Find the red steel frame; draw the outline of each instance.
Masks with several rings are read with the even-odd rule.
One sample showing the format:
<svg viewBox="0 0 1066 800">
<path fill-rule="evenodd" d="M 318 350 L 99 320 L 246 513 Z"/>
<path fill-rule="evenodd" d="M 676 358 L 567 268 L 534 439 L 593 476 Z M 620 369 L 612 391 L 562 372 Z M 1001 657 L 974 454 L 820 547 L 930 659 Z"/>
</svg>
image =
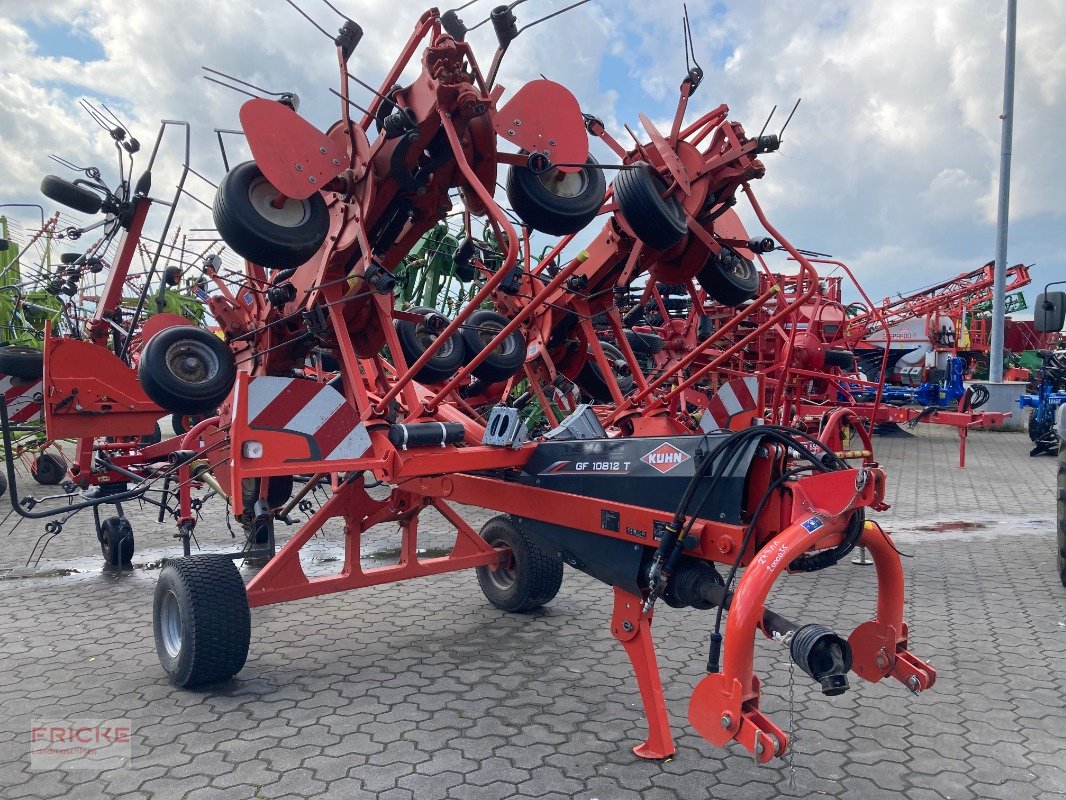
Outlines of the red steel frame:
<svg viewBox="0 0 1066 800">
<path fill-rule="evenodd" d="M 128 197 L 129 207 L 123 213 L 121 238 L 91 318 L 85 324 L 86 338 L 55 336 L 50 325 L 46 326 L 44 346 L 44 414 L 46 430 L 52 438 L 77 438 L 74 461 L 69 468 L 70 477 L 81 487 L 127 481 L 131 474 L 152 475 L 154 465 L 167 460 L 179 444 L 176 438 L 143 447 L 138 439 L 155 431 L 156 423 L 165 412 L 145 395 L 134 369 L 108 347 L 114 320 L 118 320 L 125 287 L 129 286 L 130 270 L 139 248 L 143 249 L 144 226 L 155 201 L 138 189 Z M 136 366 L 140 350 L 150 337 L 169 327 L 193 324 L 179 314 L 159 313 L 130 330 L 122 352 Z M 189 172 L 190 134 L 188 123 L 176 120 L 163 120 L 145 172 L 149 177 L 168 126 L 183 127 L 185 134 L 185 166 L 178 183 L 162 236 L 167 233 Z M 117 469 L 98 467 L 93 456 L 103 452 Z"/>
<path fill-rule="evenodd" d="M 526 158 L 497 154 L 495 118 L 502 88 L 486 85 L 469 45 L 444 33 L 436 10 L 425 13 L 381 88 L 396 108 L 412 110 L 420 142 L 443 138 L 452 153 L 415 193 L 401 184 L 418 167 L 422 146 L 404 150 L 403 137 L 367 139 L 381 97 L 377 97 L 358 127 L 348 118 L 346 56 L 339 44 L 342 120 L 322 135 L 285 107 L 247 106 L 241 117 L 258 165 L 268 180 L 294 197 L 313 195 L 294 178 L 292 154 L 344 151 L 335 171 L 324 165 L 320 185 L 329 211 L 330 231 L 320 252 L 289 276 L 296 298 L 278 309 L 228 292 L 212 298 L 210 307 L 242 362 L 233 393 L 218 417 L 206 420 L 181 437 L 180 446 L 214 462 L 217 482 L 232 495 L 233 511 L 242 514 L 241 480 L 295 474 L 346 474 L 330 498 L 247 585 L 248 602 L 259 606 L 478 566 L 495 568 L 512 557 L 506 548 L 492 548 L 462 519 L 454 504 L 473 505 L 647 546 L 646 540 L 628 531 L 648 531 L 674 518 L 670 512 L 520 484 L 498 477 L 498 471 L 522 469 L 538 445 L 534 441 L 509 448 L 482 445 L 483 419 L 457 394 L 477 365 L 510 331 L 521 328 L 530 346 L 524 372 L 538 397 L 558 374 L 572 375 L 590 357 L 598 364 L 615 402 L 600 412 L 612 436 L 686 433 L 692 426 L 676 415 L 678 397 L 761 333 L 785 319 L 816 295 L 818 273 L 768 221 L 749 184 L 764 174 L 759 138 L 749 138 L 721 105 L 682 129 L 682 119 L 695 83 L 686 78 L 669 136 L 663 136 L 642 116 L 650 141 L 626 152 L 595 120 L 588 125 L 627 165 L 644 160 L 658 169 L 685 212 L 689 234 L 673 252 L 654 253 L 637 240 L 610 195 L 601 209 L 605 228 L 586 252 L 544 285 L 525 274 L 519 299 L 498 291 L 519 257 L 519 235 L 492 195 L 498 163 L 524 164 Z M 729 615 L 722 671 L 704 678 L 693 697 L 689 715 L 700 734 L 717 745 L 736 740 L 762 763 L 785 752 L 788 737 L 759 711 L 759 683 L 753 672 L 753 642 L 772 583 L 796 556 L 837 545 L 855 509 L 884 507 L 885 474 L 874 464 L 789 480 L 756 520 L 750 540 L 745 525 L 692 519 L 693 558 L 748 567 L 738 582 Z M 774 300 L 775 309 L 757 331 L 730 342 L 726 332 L 698 345 L 664 376 L 646 382 L 625 339 L 612 291 L 647 269 L 658 279 L 689 281 L 707 258 L 727 245 L 747 254 L 750 246 L 728 212 L 709 222 L 743 191 L 760 223 L 798 261 L 802 278 L 794 297 L 783 303 L 776 288 L 756 300 L 755 309 Z M 486 214 L 506 250 L 502 264 L 422 355 L 408 365 L 396 336 L 392 293 L 375 288 L 375 270 L 391 270 L 441 214 L 459 186 L 469 214 Z M 286 323 L 304 312 L 321 315 L 323 336 L 339 361 L 344 399 L 357 412 L 369 444 L 362 456 L 339 460 L 300 458 L 309 446 L 293 431 L 252 428 L 248 402 L 258 378 L 290 374 L 300 351 L 285 345 L 301 330 Z M 877 616 L 851 634 L 855 658 L 869 681 L 892 675 L 919 691 L 933 685 L 936 673 L 909 653 L 902 620 L 903 580 L 897 552 L 885 534 L 868 525 L 861 538 L 879 564 Z M 643 611 L 645 599 L 616 588 L 612 628 L 633 664 L 649 724 L 648 738 L 634 750 L 643 757 L 662 758 L 675 752 L 650 633 L 653 610 Z M 489 300 L 511 317 L 511 323 L 449 380 L 438 386 L 423 386 L 413 377 L 476 309 Z M 345 555 L 337 575 L 309 578 L 300 566 L 300 548 L 333 517 L 343 519 Z M 401 526 L 401 553 L 397 565 L 365 570 L 359 564 L 360 536 L 371 526 L 388 522 Z M 460 423 L 464 441 L 432 448 L 398 449 L 387 436 L 391 424 Z M 455 546 L 447 557 L 420 559 L 417 544 L 419 513 L 432 506 L 456 528 Z M 637 392 L 624 398 L 590 320 L 605 310 L 624 357 L 633 369 Z M 755 458 L 747 491 L 749 509 L 787 465 L 788 451 L 771 445 Z M 576 109 L 569 91 L 549 81 L 537 81 L 514 97 L 530 107 Z M 588 152 L 581 114 L 558 111 L 549 133 L 567 153 Z M 411 205 L 406 222 L 392 241 L 372 246 L 373 236 L 403 190 Z M 551 332 L 565 314 L 577 314 L 578 357 L 550 344 Z M 191 461 L 179 466 L 180 526 L 192 530 Z M 420 76 L 399 92 L 391 87 L 426 40 Z M 388 497 L 377 500 L 366 491 L 364 471 L 392 487 Z M 531 272 L 539 274 L 570 240 L 567 236 Z M 249 283 L 267 281 L 262 265 L 246 265 Z M 602 529 L 603 511 L 618 515 L 617 531 Z M 583 277 L 589 291 L 575 292 L 565 284 L 569 277 Z M 794 325 L 785 345 L 786 365 L 797 338 Z M 682 371 L 702 356 L 706 363 L 682 379 Z M 871 459 L 865 449 L 847 457 Z"/>
<path fill-rule="evenodd" d="M 49 436 L 55 439 L 76 438 L 75 457 L 69 468 L 72 479 L 83 487 L 97 483 L 122 482 L 129 477 L 113 471 L 97 469 L 92 465 L 97 448 L 110 450 L 116 464 L 127 467 L 165 459 L 177 443 L 173 440 L 143 448 L 128 444 L 98 445 L 97 440 L 106 437 L 131 437 L 135 439 L 154 430 L 157 420 L 166 413 L 145 395 L 134 371 L 106 346 L 111 330 L 108 320 L 119 307 L 127 277 L 139 244 L 151 203 L 149 197 L 135 197 L 130 225 L 123 232 L 117 255 L 113 262 L 94 314 L 87 324 L 88 339 L 53 336 L 50 324 L 46 326 L 44 348 L 45 423 Z M 160 315 L 167 317 L 163 324 L 190 324 L 184 318 L 170 319 L 178 315 Z"/>
<path fill-rule="evenodd" d="M 864 338 L 876 327 L 880 327 L 882 318 L 892 325 L 914 318 L 934 313 L 955 316 L 964 309 L 971 309 L 990 299 L 994 281 L 993 266 L 989 264 L 930 287 L 898 298 L 887 298 L 878 306 L 867 300 L 867 312 L 849 320 L 849 337 Z M 1022 288 L 1030 282 L 1029 269 L 1021 263 L 1008 268 L 1008 290 Z"/>
<path fill-rule="evenodd" d="M 765 375 L 770 392 L 766 400 L 774 420 L 786 419 L 804 427 L 825 431 L 828 415 L 834 415 L 834 435 L 890 423 L 903 424 L 918 423 L 956 426 L 960 439 L 960 467 L 964 467 L 966 439 L 969 429 L 989 429 L 1002 425 L 1009 413 L 972 411 L 961 401 L 958 409 L 929 411 L 920 408 L 885 405 L 881 401 L 889 349 L 892 339 L 891 325 L 878 306 L 874 305 L 848 266 L 837 259 L 808 258 L 810 264 L 826 264 L 843 271 L 871 309 L 859 328 L 846 319 L 840 296 L 840 278 L 818 278 L 815 293 L 800 291 L 805 282 L 803 275 L 775 275 L 763 264 L 766 276 L 760 295 L 736 311 L 711 304 L 704 293 L 689 287 L 694 303 L 688 318 L 680 327 L 669 316 L 653 283 L 647 286 L 640 303 L 653 299 L 659 304 L 665 323 L 645 329 L 662 336 L 672 351 L 660 360 L 666 362 L 648 381 L 653 389 L 667 384 L 693 367 L 694 371 L 681 384 L 681 390 L 709 382 L 713 387 L 732 376 L 754 370 Z M 806 367 L 802 363 L 820 363 L 825 348 L 855 350 L 877 324 L 887 344 L 882 355 L 880 373 L 874 380 L 863 380 L 838 368 Z M 695 342 L 698 318 L 713 313 L 720 321 L 713 336 L 701 343 Z M 798 298 L 787 305 L 787 312 L 768 319 L 767 303 L 778 291 L 783 298 Z M 723 353 L 710 345 L 728 346 L 741 322 L 757 320 L 755 327 Z M 873 402 L 855 400 L 855 388 L 867 388 L 874 391 Z M 820 333 L 827 310 L 836 327 L 832 336 Z M 624 405 L 631 406 L 648 396 L 651 390 L 639 390 Z M 755 360 L 749 360 L 745 347 L 755 348 Z M 1023 271 L 1015 270 L 1019 280 L 1027 279 Z M 834 414 L 841 409 L 850 412 L 844 416 Z M 813 386 L 823 387 L 815 394 L 810 393 Z M 612 330 L 611 335 L 617 341 L 619 334 Z"/>
</svg>

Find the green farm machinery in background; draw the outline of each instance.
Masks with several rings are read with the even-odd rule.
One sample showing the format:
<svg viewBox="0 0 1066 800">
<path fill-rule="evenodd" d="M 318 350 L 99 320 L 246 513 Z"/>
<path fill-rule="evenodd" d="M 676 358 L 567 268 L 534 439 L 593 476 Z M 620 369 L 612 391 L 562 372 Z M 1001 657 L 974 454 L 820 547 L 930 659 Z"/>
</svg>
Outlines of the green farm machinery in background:
<svg viewBox="0 0 1066 800">
<path fill-rule="evenodd" d="M 445 221 L 425 233 L 397 271 L 397 298 L 402 308 L 418 307 L 435 309 L 447 315 L 453 315 L 479 289 L 478 283 L 484 276 L 470 264 L 470 257 L 475 256 L 491 273 L 500 268 L 503 262 L 503 250 L 492 229 L 486 226 L 480 239 L 467 239 L 462 230 L 455 232 Z M 541 260 L 550 248 L 546 246 L 541 253 Z"/>
</svg>

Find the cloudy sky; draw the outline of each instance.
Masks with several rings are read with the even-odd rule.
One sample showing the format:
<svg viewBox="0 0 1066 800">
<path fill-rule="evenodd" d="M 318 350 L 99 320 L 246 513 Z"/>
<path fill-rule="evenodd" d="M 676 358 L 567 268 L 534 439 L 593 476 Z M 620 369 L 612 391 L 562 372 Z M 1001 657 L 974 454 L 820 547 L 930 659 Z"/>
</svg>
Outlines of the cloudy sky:
<svg viewBox="0 0 1066 800">
<path fill-rule="evenodd" d="M 765 157 L 768 173 L 755 188 L 775 225 L 798 246 L 831 254 L 851 264 L 875 299 L 926 285 L 983 264 L 994 256 L 1006 3 L 989 0 L 841 0 L 802 4 L 783 0 L 689 1 L 696 52 L 707 76 L 690 105 L 690 117 L 724 102 L 751 133 L 757 131 L 774 103 L 779 106 L 772 132 L 798 96 L 803 99 L 779 153 Z M 80 97 L 106 102 L 147 146 L 165 117 L 193 123 L 193 167 L 215 181 L 224 172 L 212 129 L 236 127 L 241 96 L 204 81 L 201 66 L 210 66 L 275 91 L 294 90 L 303 98 L 302 114 L 324 129 L 338 116 L 334 49 L 283 0 L 0 0 L 0 203 L 45 203 L 38 188 L 42 174 L 63 171 L 47 158 L 56 152 L 79 164 L 96 163 L 113 176 L 115 158 L 108 139 L 77 106 Z M 671 118 L 684 68 L 680 0 L 597 0 L 522 34 L 505 59 L 501 82 L 512 90 L 541 73 L 572 88 L 585 111 L 596 113 L 623 142 L 625 122 L 636 128 L 638 111 L 660 120 Z M 1020 5 L 1009 263 L 1035 264 L 1034 285 L 1066 277 L 1063 198 L 1066 158 L 1057 137 L 1066 127 L 1066 6 L 1059 0 L 1028 0 Z M 373 85 L 379 82 L 425 6 L 408 0 L 333 0 L 366 31 L 350 69 Z M 155 185 L 158 194 L 177 173 L 178 136 L 164 144 Z M 531 0 L 516 9 L 521 23 L 568 4 L 554 0 Z M 299 0 L 301 6 L 330 31 L 340 21 L 321 0 Z M 488 24 L 468 37 L 486 64 L 495 46 Z M 186 200 L 179 216 L 188 228 L 206 223 L 205 211 Z M 469 26 L 488 14 L 493 0 L 481 0 L 460 14 Z M 191 188 L 209 202 L 213 190 L 194 179 Z"/>
</svg>

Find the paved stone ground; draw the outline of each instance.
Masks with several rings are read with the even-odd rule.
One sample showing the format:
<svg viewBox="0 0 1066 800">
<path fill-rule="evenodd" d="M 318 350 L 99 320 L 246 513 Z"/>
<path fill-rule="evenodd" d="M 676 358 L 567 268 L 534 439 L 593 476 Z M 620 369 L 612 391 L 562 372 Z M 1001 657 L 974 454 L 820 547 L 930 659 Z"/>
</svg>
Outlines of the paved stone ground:
<svg viewBox="0 0 1066 800">
<path fill-rule="evenodd" d="M 178 691 L 165 680 L 153 651 L 150 603 L 159 557 L 176 553 L 167 525 L 156 525 L 151 510 L 129 509 L 139 538 L 134 570 L 102 570 L 87 517 L 78 517 L 55 539 L 32 577 L 20 568 L 40 530 L 35 523 L 3 524 L 0 595 L 0 798 L 252 798 L 312 797 L 426 800 L 460 798 L 729 798 L 803 797 L 1042 800 L 1066 794 L 1066 589 L 1059 585 L 1053 562 L 1053 461 L 1029 458 L 1026 437 L 1016 434 L 973 433 L 967 471 L 957 471 L 954 432 L 929 427 L 914 438 L 881 438 L 878 453 L 890 471 L 893 508 L 882 520 L 897 531 L 907 573 L 913 649 L 939 668 L 938 685 L 916 698 L 897 685 L 859 683 L 843 697 L 826 698 L 796 669 L 794 774 L 787 760 L 757 768 L 737 746 L 717 751 L 686 724 L 687 698 L 703 669 L 710 614 L 660 607 L 654 625 L 679 751 L 667 764 L 639 761 L 628 750 L 644 731 L 639 699 L 624 653 L 609 634 L 610 591 L 580 573 L 568 571 L 558 598 L 541 613 L 509 617 L 487 605 L 469 572 L 256 610 L 250 661 L 235 680 L 205 691 Z M 130 763 L 111 771 L 32 771 L 27 754 L 31 719 L 121 718 L 132 720 L 134 745 Z M 846 633 L 872 611 L 873 572 L 849 563 L 815 576 L 787 577 L 774 592 L 772 607 L 802 620 L 826 622 Z M 764 678 L 763 710 L 788 729 L 790 686 L 787 655 L 776 645 L 760 640 L 756 667 Z M 200 526 L 201 545 L 226 547 L 225 523 L 215 516 Z M 328 569 L 339 549 L 335 530 L 315 544 L 316 567 Z M 387 530 L 372 540 L 366 558 L 382 559 L 392 541 Z M 439 524 L 431 546 L 446 541 Z"/>
</svg>

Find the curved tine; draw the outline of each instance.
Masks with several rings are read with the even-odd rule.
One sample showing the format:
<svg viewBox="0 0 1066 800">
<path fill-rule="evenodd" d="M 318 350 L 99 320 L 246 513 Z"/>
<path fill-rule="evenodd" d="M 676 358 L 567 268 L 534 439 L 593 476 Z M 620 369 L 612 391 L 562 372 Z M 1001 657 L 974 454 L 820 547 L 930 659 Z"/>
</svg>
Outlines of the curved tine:
<svg viewBox="0 0 1066 800">
<path fill-rule="evenodd" d="M 757 138 L 758 139 L 762 137 L 768 124 L 771 120 L 776 111 L 777 105 L 775 103 L 771 111 L 763 125 Z"/>
<path fill-rule="evenodd" d="M 216 79 L 210 76 L 203 76 L 207 80 L 229 89 L 240 93 L 255 99 L 259 99 L 259 95 L 254 94 Z"/>
<path fill-rule="evenodd" d="M 334 41 L 334 36 L 330 34 L 316 22 L 292 0 L 285 0 L 285 2 L 298 12 L 303 17 L 331 41 Z"/>
<path fill-rule="evenodd" d="M 267 95 L 280 97 L 286 94 L 286 92 L 274 92 L 261 87 L 218 70 L 201 65 L 201 69 L 207 72 L 213 73 L 233 82 L 250 88 Z M 205 76 L 209 80 L 214 80 L 206 76 Z M 215 83 L 222 83 L 216 80 Z"/>
<path fill-rule="evenodd" d="M 343 19 L 354 24 L 354 20 L 353 20 L 342 12 L 331 3 L 327 0 L 321 0 L 325 5 Z"/>
<path fill-rule="evenodd" d="M 111 119 L 115 122 L 117 126 L 123 129 L 132 140 L 133 137 L 130 127 L 123 122 L 107 105 L 102 102 L 100 104 L 101 107 Z"/>
<path fill-rule="evenodd" d="M 520 34 L 527 29 L 580 6 L 590 2 L 590 0 L 578 0 L 578 1 L 557 11 L 535 20 L 521 27 L 517 32 Z M 526 0 L 518 0 L 512 7 L 520 2 L 524 2 Z"/>
<path fill-rule="evenodd" d="M 390 98 L 382 94 L 368 84 L 349 72 L 346 71 L 346 76 L 382 100 L 388 102 L 392 102 Z"/>
<path fill-rule="evenodd" d="M 795 104 L 778 135 L 779 141 L 783 140 L 783 135 L 785 130 L 790 122 L 800 103 L 802 98 L 798 98 Z"/>
<path fill-rule="evenodd" d="M 691 31 L 690 19 L 687 8 L 687 4 L 683 4 L 684 15 L 683 16 L 683 24 L 685 37 L 686 55 L 686 68 L 688 68 L 688 55 L 691 51 L 692 64 L 702 75 L 703 71 L 701 66 L 696 59 L 695 54 L 694 42 Z"/>
<path fill-rule="evenodd" d="M 330 86 L 329 91 L 336 96 L 349 105 L 368 116 L 370 116 L 370 112 L 367 109 L 351 100 Z"/>
<path fill-rule="evenodd" d="M 96 108 L 83 98 L 78 102 L 90 117 L 95 122 L 105 131 L 110 132 L 111 128 L 107 121 Z"/>
</svg>

